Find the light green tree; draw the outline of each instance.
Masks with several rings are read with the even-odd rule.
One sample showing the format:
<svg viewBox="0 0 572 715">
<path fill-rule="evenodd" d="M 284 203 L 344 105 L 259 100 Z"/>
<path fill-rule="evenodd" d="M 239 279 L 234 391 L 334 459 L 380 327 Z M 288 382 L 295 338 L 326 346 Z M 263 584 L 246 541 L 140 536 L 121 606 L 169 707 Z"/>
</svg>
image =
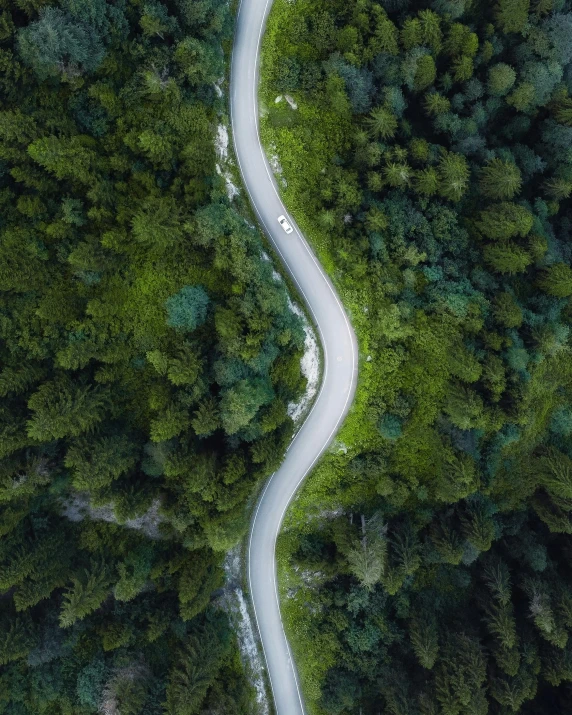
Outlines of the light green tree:
<svg viewBox="0 0 572 715">
<path fill-rule="evenodd" d="M 504 161 L 498 158 L 493 158 L 480 170 L 480 187 L 485 196 L 495 199 L 510 199 L 517 195 L 520 191 L 522 183 L 522 179 L 521 172 L 515 164 L 509 161 Z"/>
<path fill-rule="evenodd" d="M 398 123 L 397 119 L 391 111 L 385 107 L 379 107 L 373 110 L 372 110 L 366 122 L 372 135 L 376 137 L 380 137 L 386 139 L 393 137 L 397 131 Z"/>
<path fill-rule="evenodd" d="M 514 275 L 525 271 L 528 266 L 532 263 L 532 258 L 528 252 L 513 242 L 508 241 L 495 245 L 484 246 L 483 253 L 485 261 L 492 268 L 500 273 L 505 274 Z"/>
<path fill-rule="evenodd" d="M 566 263 L 557 263 L 548 267 L 544 272 L 539 282 L 540 287 L 547 293 L 558 298 L 564 298 L 572 295 L 572 269 Z"/>
<path fill-rule="evenodd" d="M 505 63 L 497 63 L 489 69 L 487 88 L 490 94 L 497 96 L 503 96 L 507 94 L 514 85 L 516 78 L 516 72 L 511 66 Z"/>
<path fill-rule="evenodd" d="M 414 90 L 421 91 L 432 85 L 435 81 L 437 73 L 435 62 L 431 55 L 423 55 L 417 62 L 414 78 Z"/>
<path fill-rule="evenodd" d="M 533 225 L 534 218 L 532 214 L 526 207 L 516 204 L 508 202 L 502 202 L 493 204 L 479 214 L 479 218 L 476 222 L 477 227 L 485 237 L 491 240 L 500 240 L 512 238 L 516 236 L 524 237 L 528 235 Z"/>
<path fill-rule="evenodd" d="M 439 161 L 438 167 L 439 179 L 439 186 L 438 190 L 440 195 L 450 200 L 455 202 L 459 201 L 468 189 L 470 174 L 468 163 L 464 156 L 452 152 L 448 152 L 443 154 Z"/>
<path fill-rule="evenodd" d="M 473 75 L 474 70 L 473 59 L 468 55 L 464 54 L 459 57 L 454 59 L 452 67 L 453 67 L 453 75 L 456 82 L 463 82 L 469 80 Z"/>
<path fill-rule="evenodd" d="M 502 32 L 508 33 L 515 32 L 522 32 L 528 20 L 528 15 L 530 8 L 530 0 L 499 0 L 496 9 L 496 13 L 497 23 Z"/>
<path fill-rule="evenodd" d="M 424 104 L 425 111 L 431 116 L 436 116 L 448 112 L 450 108 L 450 102 L 448 98 L 436 92 L 431 92 L 425 95 Z"/>
</svg>

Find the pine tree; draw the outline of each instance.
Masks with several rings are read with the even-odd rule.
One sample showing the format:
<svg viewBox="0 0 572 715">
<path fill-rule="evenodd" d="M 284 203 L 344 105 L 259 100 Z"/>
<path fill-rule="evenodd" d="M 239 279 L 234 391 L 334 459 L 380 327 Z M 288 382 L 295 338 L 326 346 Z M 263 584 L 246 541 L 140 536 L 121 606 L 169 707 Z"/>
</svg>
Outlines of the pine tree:
<svg viewBox="0 0 572 715">
<path fill-rule="evenodd" d="M 38 19 L 21 30 L 18 36 L 18 50 L 25 64 L 29 65 L 41 79 L 51 76 L 57 76 L 61 73 L 65 76 L 72 78 L 85 72 L 92 72 L 99 66 L 105 54 L 103 43 L 94 28 L 83 22 L 77 22 L 60 8 L 50 6 L 41 8 Z"/>
<path fill-rule="evenodd" d="M 217 403 L 215 399 L 210 397 L 202 400 L 195 411 L 191 424 L 196 434 L 201 437 L 208 437 L 221 426 Z"/>
<path fill-rule="evenodd" d="M 44 377 L 46 371 L 41 367 L 32 363 L 14 367 L 5 366 L 0 373 L 0 397 L 5 397 L 9 394 L 20 394 Z"/>
<path fill-rule="evenodd" d="M 537 679 L 530 669 L 527 671 L 519 673 L 517 677 L 513 678 L 498 677 L 493 679 L 490 686 L 492 696 L 497 702 L 504 706 L 511 712 L 519 712 L 523 704 L 528 701 L 533 699 L 537 690 Z"/>
<path fill-rule="evenodd" d="M 555 449 L 550 449 L 548 455 L 539 460 L 542 473 L 542 483 L 550 495 L 558 499 L 563 499 L 572 500 L 572 460 L 565 454 Z"/>
<path fill-rule="evenodd" d="M 441 17 L 435 12 L 425 8 L 418 13 L 424 45 L 428 46 L 436 55 L 441 51 L 443 38 L 441 28 Z"/>
<path fill-rule="evenodd" d="M 439 185 L 439 178 L 436 170 L 432 167 L 428 167 L 418 172 L 417 171 L 414 177 L 414 187 L 417 192 L 428 197 L 433 196 L 437 193 Z"/>
<path fill-rule="evenodd" d="M 165 712 L 169 715 L 197 715 L 213 677 L 213 673 L 209 669 L 210 662 L 205 663 L 195 660 L 193 654 L 181 653 L 178 658 L 178 666 L 171 672 L 167 688 L 167 699 L 165 705 Z"/>
<path fill-rule="evenodd" d="M 404 163 L 389 162 L 382 170 L 384 179 L 389 186 L 403 189 L 408 187 L 412 177 L 413 173 L 409 166 Z"/>
<path fill-rule="evenodd" d="M 480 212 L 479 219 L 475 222 L 477 227 L 486 238 L 493 240 L 499 240 L 512 238 L 516 236 L 524 237 L 528 235 L 532 227 L 534 218 L 530 211 L 524 207 L 510 202 L 503 202 L 494 204 L 485 210 Z"/>
<path fill-rule="evenodd" d="M 421 91 L 432 85 L 435 81 L 437 72 L 435 63 L 433 57 L 430 55 L 424 55 L 417 61 L 414 79 L 414 89 L 417 91 Z"/>
<path fill-rule="evenodd" d="M 506 101 L 518 111 L 527 111 L 535 100 L 535 90 L 534 85 L 528 82 L 524 82 L 517 84 L 516 88 L 509 94 Z"/>
<path fill-rule="evenodd" d="M 497 63 L 489 69 L 487 88 L 490 94 L 494 96 L 505 96 L 513 86 L 516 80 L 516 73 L 512 66 L 503 63 Z"/>
<path fill-rule="evenodd" d="M 28 154 L 34 161 L 61 181 L 65 179 L 85 185 L 93 182 L 93 171 L 97 165 L 97 157 L 90 145 L 89 139 L 78 136 L 66 137 L 48 136 L 32 142 L 28 147 Z"/>
<path fill-rule="evenodd" d="M 102 701 L 100 709 L 106 712 L 118 712 L 122 715 L 137 715 L 143 710 L 148 693 L 151 673 L 144 663 L 134 662 L 118 670 L 107 683 L 104 688 Z"/>
<path fill-rule="evenodd" d="M 420 46 L 423 42 L 423 31 L 421 21 L 417 18 L 407 18 L 403 24 L 400 33 L 400 39 L 405 50 L 409 50 L 416 46 Z"/>
<path fill-rule="evenodd" d="M 554 177 L 544 183 L 544 189 L 550 197 L 557 201 L 568 199 L 572 194 L 572 181 L 561 177 Z"/>
<path fill-rule="evenodd" d="M 390 138 L 394 136 L 398 125 L 397 119 L 391 111 L 384 107 L 379 107 L 371 111 L 369 117 L 366 121 L 371 133 L 375 137 L 380 137 L 384 139 Z"/>
<path fill-rule="evenodd" d="M 497 245 L 491 245 L 487 246 L 483 249 L 483 253 L 485 261 L 492 269 L 502 274 L 514 275 L 525 271 L 532 262 L 532 260 L 528 252 L 512 242 L 507 242 Z"/>
<path fill-rule="evenodd" d="M 520 192 L 522 181 L 521 173 L 517 166 L 511 162 L 504 161 L 495 157 L 487 163 L 481 170 L 480 175 L 480 186 L 481 190 L 485 196 L 495 199 L 511 199 Z"/>
<path fill-rule="evenodd" d="M 397 564 L 400 571 L 406 576 L 410 576 L 415 573 L 421 564 L 420 551 L 420 545 L 416 535 L 410 527 L 406 526 L 395 533 L 391 540 L 391 552 Z"/>
<path fill-rule="evenodd" d="M 431 542 L 441 558 L 446 564 L 456 565 L 460 564 L 464 550 L 463 542 L 460 536 L 450 525 L 443 521 L 439 521 L 431 525 L 430 536 Z"/>
<path fill-rule="evenodd" d="M 477 54 L 479 46 L 479 39 L 477 34 L 471 31 L 469 26 L 459 23 L 454 23 L 450 26 L 445 43 L 445 51 L 452 57 L 457 59 L 463 56 L 472 59 Z"/>
<path fill-rule="evenodd" d="M 43 383 L 27 402 L 33 414 L 27 426 L 28 435 L 35 440 L 44 441 L 79 435 L 91 431 L 103 418 L 109 398 L 105 391 L 101 389 L 74 383 L 69 377 L 65 376 L 50 382 Z"/>
<path fill-rule="evenodd" d="M 467 190 L 470 176 L 469 168 L 465 157 L 452 152 L 446 152 L 439 161 L 438 168 L 440 181 L 439 186 L 439 194 L 448 199 L 455 202 L 459 201 Z"/>
<path fill-rule="evenodd" d="M 493 304 L 493 313 L 495 318 L 503 327 L 510 328 L 520 327 L 523 320 L 523 312 L 513 296 L 509 292 L 498 293 Z"/>
<path fill-rule="evenodd" d="M 373 5 L 372 9 L 375 19 L 375 28 L 373 37 L 370 42 L 370 46 L 369 50 L 373 57 L 380 52 L 384 52 L 393 55 L 398 55 L 399 51 L 398 38 L 398 31 L 396 26 L 389 18 L 385 10 L 379 5 Z"/>
<path fill-rule="evenodd" d="M 204 367 L 200 353 L 197 347 L 188 343 L 184 343 L 176 356 L 169 361 L 169 365 L 167 371 L 167 376 L 170 382 L 176 386 L 191 386 L 195 384 Z"/>
<path fill-rule="evenodd" d="M 548 267 L 544 272 L 539 282 L 540 287 L 548 294 L 558 298 L 564 298 L 572 295 L 572 270 L 567 264 L 561 263 L 555 263 Z"/>
<path fill-rule="evenodd" d="M 59 618 L 61 628 L 67 628 L 73 625 L 76 621 L 81 620 L 98 608 L 109 595 L 110 579 L 105 567 L 100 564 L 92 563 L 90 570 L 85 570 L 82 580 L 76 577 L 72 578 L 72 586 L 65 592 Z"/>
<path fill-rule="evenodd" d="M 426 112 L 431 116 L 437 116 L 448 112 L 450 108 L 450 102 L 448 98 L 436 92 L 431 92 L 425 95 L 424 106 Z"/>
<path fill-rule="evenodd" d="M 560 102 L 557 106 L 555 113 L 556 118 L 559 123 L 572 128 L 572 98 L 568 97 Z"/>
<path fill-rule="evenodd" d="M 564 648 L 568 640 L 568 633 L 556 617 L 553 606 L 550 591 L 547 583 L 538 578 L 526 578 L 523 584 L 523 588 L 529 599 L 530 616 L 532 617 L 537 628 L 541 634 L 546 640 L 559 648 Z"/>
<path fill-rule="evenodd" d="M 368 230 L 371 231 L 377 232 L 386 230 L 388 226 L 388 219 L 384 212 L 376 206 L 372 206 L 367 212 L 366 223 Z"/>
<path fill-rule="evenodd" d="M 172 403 L 161 410 L 151 421 L 149 431 L 152 442 L 162 442 L 167 441 L 175 437 L 188 430 L 190 422 L 188 411 L 184 408 Z"/>
<path fill-rule="evenodd" d="M 63 588 L 69 580 L 69 565 L 64 557 L 63 562 L 59 561 L 54 564 L 50 564 L 48 569 L 42 569 L 42 573 L 32 579 L 28 579 L 21 583 L 14 593 L 14 604 L 17 611 L 23 611 L 36 605 L 42 601 L 49 598 L 55 589 Z"/>
<path fill-rule="evenodd" d="M 20 616 L 12 619 L 4 618 L 0 625 L 0 665 L 6 665 L 7 663 L 25 658 L 34 646 L 35 642 L 34 634 L 32 624 L 29 618 L 25 618 Z"/>
<path fill-rule="evenodd" d="M 151 37 L 156 36 L 164 41 L 166 35 L 172 34 L 177 29 L 177 23 L 175 19 L 169 16 L 167 8 L 161 2 L 146 2 L 143 7 L 143 11 L 139 23 L 145 37 Z"/>
<path fill-rule="evenodd" d="M 434 618 L 427 618 L 421 617 L 410 620 L 409 631 L 412 646 L 419 663 L 425 668 L 431 670 L 436 662 L 439 650 L 437 626 Z"/>
<path fill-rule="evenodd" d="M 496 10 L 496 17 L 499 28 L 505 33 L 518 32 L 522 32 L 528 20 L 528 15 L 530 8 L 530 0 L 499 0 Z"/>
<path fill-rule="evenodd" d="M 136 458 L 134 447 L 127 437 L 118 435 L 109 437 L 104 437 L 99 440 L 78 440 L 68 450 L 65 457 L 65 466 L 73 470 L 72 478 L 75 487 L 80 490 L 96 491 L 108 486 L 115 480 L 135 466 Z"/>
<path fill-rule="evenodd" d="M 463 82 L 468 80 L 473 76 L 474 68 L 472 56 L 462 55 L 453 61 L 453 75 L 456 82 Z"/>
<path fill-rule="evenodd" d="M 450 633 L 446 642 L 436 672 L 436 693 L 444 715 L 485 715 L 488 711 L 488 705 L 483 687 L 486 677 L 486 662 L 480 644 L 477 639 L 463 634 L 456 634 Z"/>
<path fill-rule="evenodd" d="M 368 521 L 362 515 L 362 537 L 347 553 L 347 559 L 350 570 L 364 588 L 371 590 L 380 580 L 386 571 L 387 545 L 383 527 L 375 517 Z"/>
<path fill-rule="evenodd" d="M 483 404 L 479 395 L 473 390 L 466 387 L 460 383 L 456 383 L 451 385 L 447 395 L 446 402 L 444 406 L 444 410 L 448 415 L 452 423 L 461 429 L 471 429 L 476 427 L 480 424 L 483 413 Z"/>
<path fill-rule="evenodd" d="M 464 534 L 471 545 L 480 552 L 484 552 L 489 550 L 495 538 L 495 532 L 494 523 L 486 505 L 481 499 L 472 499 L 466 505 L 466 511 L 461 517 L 461 522 Z"/>
</svg>

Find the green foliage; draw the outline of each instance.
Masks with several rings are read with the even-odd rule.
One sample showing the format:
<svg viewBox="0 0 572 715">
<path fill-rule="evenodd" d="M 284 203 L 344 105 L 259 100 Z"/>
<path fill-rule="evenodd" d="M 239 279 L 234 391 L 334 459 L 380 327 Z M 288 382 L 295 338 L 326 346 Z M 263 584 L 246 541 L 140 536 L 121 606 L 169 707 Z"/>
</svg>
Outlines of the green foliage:
<svg viewBox="0 0 572 715">
<path fill-rule="evenodd" d="M 228 434 L 234 434 L 242 428 L 248 425 L 261 407 L 271 402 L 274 396 L 270 383 L 260 380 L 241 380 L 224 394 L 220 402 L 222 424 Z"/>
<path fill-rule="evenodd" d="M 67 437 L 74 437 L 93 430 L 102 419 L 108 397 L 103 390 L 89 386 L 82 386 L 74 383 L 68 377 L 63 377 L 57 381 L 43 383 L 38 390 L 32 394 L 28 401 L 28 406 L 32 412 L 32 416 L 28 423 L 28 434 L 31 438 L 40 442 Z"/>
<path fill-rule="evenodd" d="M 38 20 L 21 29 L 18 38 L 18 49 L 24 63 L 30 66 L 42 79 L 51 76 L 65 76 L 71 79 L 79 75 L 92 72 L 100 65 L 105 53 L 103 44 L 95 29 L 87 23 L 79 22 L 58 8 L 49 6 L 41 8 Z"/>
<path fill-rule="evenodd" d="M 195 712 L 252 713 L 252 698 L 225 612 L 210 599 L 223 582 L 223 551 L 235 546 L 247 529 L 247 506 L 259 483 L 275 469 L 294 430 L 286 408 L 305 387 L 299 364 L 305 336 L 300 317 L 290 310 L 286 284 L 277 280 L 241 197 L 229 198 L 217 165 L 216 132 L 228 107 L 213 85 L 225 75 L 233 24 L 229 5 L 218 3 L 61 0 L 55 3 L 27 2 L 0 6 L 0 398 L 0 712 L 22 715 L 91 715 L 97 712 L 161 715 L 172 698 L 173 682 L 188 683 Z M 175 712 L 185 712 L 185 693 L 181 686 Z M 205 675 L 193 690 L 190 674 L 198 669 Z"/>
<path fill-rule="evenodd" d="M 530 8 L 530 0 L 499 0 L 496 10 L 496 17 L 498 25 L 501 31 L 505 33 L 522 32 L 528 20 L 528 15 Z"/>
<path fill-rule="evenodd" d="M 261 93 L 268 104 L 278 92 L 273 73 L 279 58 L 295 61 L 300 81 L 292 89 L 299 107 L 295 124 L 276 128 L 261 120 L 262 138 L 283 166 L 284 196 L 336 284 L 357 331 L 362 358 L 357 398 L 337 441 L 289 509 L 278 548 L 283 612 L 310 715 L 399 713 L 419 715 L 566 711 L 561 695 L 572 681 L 570 653 L 569 541 L 572 530 L 571 433 L 572 378 L 569 349 L 572 167 L 570 120 L 572 10 L 569 1 L 477 3 L 461 1 L 362 3 L 354 8 L 331 3 L 326 10 L 344 45 L 326 41 L 317 52 L 298 30 L 324 9 L 319 0 L 275 0 L 264 44 Z M 337 62 L 340 53 L 373 82 L 374 111 L 358 108 L 347 84 L 333 111 L 330 80 L 317 78 L 310 89 L 301 79 L 314 62 Z"/>
<path fill-rule="evenodd" d="M 561 263 L 556 263 L 546 269 L 539 282 L 540 287 L 550 295 L 560 298 L 564 298 L 572 295 L 572 269 L 567 264 Z"/>
<path fill-rule="evenodd" d="M 395 133 L 398 125 L 396 117 L 392 114 L 390 110 L 384 107 L 380 107 L 372 110 L 368 119 L 368 125 L 373 136 L 385 139 L 392 137 Z"/>
<path fill-rule="evenodd" d="M 494 302 L 494 315 L 496 320 L 503 326 L 507 328 L 518 328 L 522 323 L 523 318 L 522 311 L 512 295 L 506 292 L 498 295 Z"/>
<path fill-rule="evenodd" d="M 60 625 L 64 628 L 72 626 L 77 620 L 81 620 L 98 608 L 109 594 L 109 578 L 101 564 L 93 564 L 90 571 L 86 571 L 82 578 L 74 578 L 72 587 L 65 594 L 59 618 Z"/>
<path fill-rule="evenodd" d="M 421 665 L 425 668 L 431 670 L 436 662 L 439 650 L 438 637 L 436 623 L 434 619 L 422 620 L 420 618 L 410 621 L 410 636 L 413 649 Z"/>
<path fill-rule="evenodd" d="M 489 93 L 495 96 L 503 96 L 507 94 L 514 85 L 516 78 L 516 72 L 511 66 L 504 63 L 498 63 L 489 69 L 487 86 Z"/>
<path fill-rule="evenodd" d="M 530 211 L 524 207 L 513 203 L 501 202 L 491 206 L 480 213 L 479 219 L 476 224 L 479 229 L 486 238 L 493 240 L 503 240 L 518 236 L 525 237 L 532 229 L 534 218 Z M 500 191 L 506 179 L 499 177 L 494 189 Z M 490 174 L 483 174 L 483 183 L 488 183 Z M 513 186 L 517 175 L 509 178 L 509 184 L 512 180 Z M 498 177 L 495 173 L 497 167 L 493 167 L 493 176 Z M 502 173 L 505 169 L 501 167 L 499 173 Z"/>
<path fill-rule="evenodd" d="M 168 315 L 168 326 L 178 329 L 191 332 L 204 323 L 206 319 L 209 297 L 202 286 L 185 286 L 175 295 L 166 300 L 166 307 Z"/>
<path fill-rule="evenodd" d="M 450 107 L 450 101 L 445 97 L 436 92 L 431 92 L 426 95 L 424 104 L 426 112 L 430 115 L 439 115 L 448 112 Z"/>
<path fill-rule="evenodd" d="M 418 61 L 416 67 L 414 79 L 414 87 L 417 91 L 421 91 L 432 85 L 435 81 L 436 77 L 436 67 L 432 55 L 423 55 Z"/>
<path fill-rule="evenodd" d="M 468 188 L 469 176 L 469 168 L 466 159 L 461 155 L 450 152 L 443 155 L 440 160 L 437 168 L 440 180 L 438 190 L 439 194 L 452 201 L 459 201 Z"/>
<path fill-rule="evenodd" d="M 491 160 L 485 165 L 481 171 L 480 182 L 480 188 L 484 195 L 494 199 L 511 199 L 520 192 L 522 181 L 521 173 L 517 166 L 510 162 L 505 162 L 496 158 Z"/>
</svg>

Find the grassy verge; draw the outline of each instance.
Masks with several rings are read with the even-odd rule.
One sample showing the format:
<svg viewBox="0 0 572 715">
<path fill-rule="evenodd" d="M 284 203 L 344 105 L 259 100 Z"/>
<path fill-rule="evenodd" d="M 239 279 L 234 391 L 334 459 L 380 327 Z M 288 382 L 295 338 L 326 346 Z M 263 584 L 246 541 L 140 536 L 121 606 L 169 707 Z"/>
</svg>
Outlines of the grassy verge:
<svg viewBox="0 0 572 715">
<path fill-rule="evenodd" d="M 319 222 L 307 200 L 307 189 L 343 147 L 344 135 L 347 129 L 337 112 L 320 111 L 296 95 L 296 122 L 291 126 L 273 126 L 268 114 L 278 93 L 272 87 L 273 66 L 288 35 L 290 5 L 287 0 L 275 0 L 263 42 L 262 54 L 260 98 L 263 115 L 260 124 L 261 137 L 269 157 L 275 157 L 283 170 L 280 179 L 282 198 L 333 281 L 347 310 L 358 338 L 360 355 L 358 388 L 352 408 L 334 443 L 307 480 L 288 510 L 278 544 L 278 565 L 283 621 L 292 647 L 309 713 L 315 715 L 323 713 L 317 704 L 324 675 L 335 662 L 336 645 L 326 637 L 321 639 L 309 630 L 312 619 L 311 599 L 312 585 L 305 574 L 300 574 L 292 568 L 291 561 L 296 533 L 304 532 L 314 520 L 326 518 L 328 512 L 344 508 L 345 504 L 340 502 L 338 486 L 344 482 L 344 501 L 351 504 L 358 489 L 361 500 L 365 497 L 362 483 L 356 483 L 354 490 L 346 484 L 348 462 L 358 453 L 374 448 L 379 442 L 379 432 L 369 416 L 368 403 L 381 378 L 370 359 L 370 323 L 368 315 L 372 298 L 368 285 L 359 279 L 359 268 L 350 276 L 342 273 L 337 267 L 335 242 Z"/>
</svg>

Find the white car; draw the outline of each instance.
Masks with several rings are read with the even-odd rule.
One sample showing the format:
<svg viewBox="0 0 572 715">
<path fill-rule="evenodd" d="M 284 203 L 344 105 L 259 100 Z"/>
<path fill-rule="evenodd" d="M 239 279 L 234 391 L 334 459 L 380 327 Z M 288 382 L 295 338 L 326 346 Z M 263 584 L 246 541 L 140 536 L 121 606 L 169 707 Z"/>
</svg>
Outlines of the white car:
<svg viewBox="0 0 572 715">
<path fill-rule="evenodd" d="M 289 234 L 293 232 L 293 228 L 287 220 L 285 216 L 281 215 L 282 216 L 279 216 L 277 220 L 284 230 L 286 234 Z"/>
</svg>

